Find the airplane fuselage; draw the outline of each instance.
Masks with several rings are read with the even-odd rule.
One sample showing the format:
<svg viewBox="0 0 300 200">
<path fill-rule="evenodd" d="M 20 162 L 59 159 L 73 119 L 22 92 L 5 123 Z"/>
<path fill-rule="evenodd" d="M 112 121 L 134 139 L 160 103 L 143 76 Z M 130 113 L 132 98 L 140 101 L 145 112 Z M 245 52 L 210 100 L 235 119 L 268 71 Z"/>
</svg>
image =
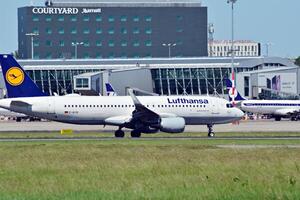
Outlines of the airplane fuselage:
<svg viewBox="0 0 300 200">
<path fill-rule="evenodd" d="M 0 100 L 0 107 L 6 108 L 16 112 L 23 113 L 32 116 L 61 122 L 77 124 L 82 124 L 99 125 L 103 124 L 114 125 L 118 125 L 118 120 L 124 120 L 129 119 L 135 109 L 134 104 L 130 96 L 74 96 L 56 96 L 54 97 L 39 97 L 6 99 Z M 216 124 L 229 123 L 238 120 L 243 116 L 240 110 L 236 108 L 228 107 L 228 101 L 220 98 L 204 96 L 142 96 L 138 98 L 144 106 L 158 114 L 162 117 L 169 117 L 178 116 L 184 118 L 187 125 Z"/>
<path fill-rule="evenodd" d="M 300 111 L 300 101 L 298 100 L 246 100 L 241 103 L 241 109 L 245 111 L 254 113 L 263 114 L 268 114 L 280 116 L 284 116 L 288 113 L 290 113 Z"/>
</svg>

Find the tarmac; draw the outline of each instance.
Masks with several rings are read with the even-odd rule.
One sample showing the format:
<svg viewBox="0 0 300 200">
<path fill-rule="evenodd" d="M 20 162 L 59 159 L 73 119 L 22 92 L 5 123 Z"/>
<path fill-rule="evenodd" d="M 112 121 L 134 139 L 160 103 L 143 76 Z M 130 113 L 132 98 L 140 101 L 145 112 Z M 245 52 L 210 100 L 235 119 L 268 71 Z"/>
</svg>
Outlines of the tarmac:
<svg viewBox="0 0 300 200">
<path fill-rule="evenodd" d="M 16 122 L 11 120 L 9 121 L 0 121 L 0 132 L 40 132 L 59 131 L 63 129 L 71 129 L 74 131 L 85 131 L 108 132 L 113 132 L 118 128 L 113 126 L 93 125 L 77 125 L 54 122 L 45 121 L 39 122 Z M 215 133 L 222 132 L 300 132 L 300 122 L 296 121 L 283 120 L 281 121 L 275 121 L 272 119 L 267 119 L 265 120 L 254 120 L 242 121 L 238 123 L 234 124 L 228 124 L 214 125 L 213 129 Z M 207 132 L 207 127 L 204 125 L 187 125 L 185 131 L 186 132 Z"/>
</svg>

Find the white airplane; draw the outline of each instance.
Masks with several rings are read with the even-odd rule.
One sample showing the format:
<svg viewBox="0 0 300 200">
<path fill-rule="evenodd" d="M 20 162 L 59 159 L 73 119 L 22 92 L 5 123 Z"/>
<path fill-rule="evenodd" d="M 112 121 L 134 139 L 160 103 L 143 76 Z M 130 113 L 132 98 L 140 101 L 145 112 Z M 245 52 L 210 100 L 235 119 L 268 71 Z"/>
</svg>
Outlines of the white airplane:
<svg viewBox="0 0 300 200">
<path fill-rule="evenodd" d="M 291 120 L 298 120 L 300 117 L 300 100 L 249 100 L 242 96 L 240 94 L 236 89 L 234 94 L 235 98 L 235 101 L 237 101 L 243 111 L 259 114 L 266 114 L 270 115 L 274 117 L 276 121 L 280 121 L 282 117 L 291 118 Z M 227 80 L 227 87 L 230 91 L 231 88 L 231 84 L 230 80 Z M 232 98 L 229 94 L 229 100 L 230 102 Z"/>
<path fill-rule="evenodd" d="M 219 124 L 228 123 L 239 120 L 243 117 L 244 113 L 237 108 L 234 108 L 227 100 L 215 97 L 201 96 L 142 96 L 136 97 L 131 90 L 129 96 L 48 96 L 39 89 L 15 60 L 12 55 L 0 55 L 0 61 L 9 98 L 0 100 L 0 107 L 31 116 L 62 122 L 76 124 L 105 125 L 113 125 L 119 127 L 115 134 L 116 137 L 124 137 L 124 132 L 122 128 L 134 129 L 130 132 L 132 137 L 140 137 L 142 133 L 154 133 L 160 131 L 171 133 L 179 133 L 184 131 L 185 125 L 207 125 L 209 130 L 207 136 L 211 137 L 215 135 L 211 127 L 215 124 Z"/>
</svg>

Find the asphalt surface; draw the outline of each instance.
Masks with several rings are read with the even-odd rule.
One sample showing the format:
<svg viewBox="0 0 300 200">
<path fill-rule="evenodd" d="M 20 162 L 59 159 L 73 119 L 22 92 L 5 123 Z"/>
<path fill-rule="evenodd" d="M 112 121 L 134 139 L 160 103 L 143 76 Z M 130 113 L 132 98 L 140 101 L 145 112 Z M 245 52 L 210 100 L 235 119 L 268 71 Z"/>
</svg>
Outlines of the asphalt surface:
<svg viewBox="0 0 300 200">
<path fill-rule="evenodd" d="M 109 132 L 113 133 L 118 127 L 109 126 L 85 125 L 77 125 L 69 124 L 54 122 L 26 122 L 4 121 L 0 121 L 0 132 L 40 132 L 59 131 L 62 129 L 71 129 L 75 131 L 90 131 L 105 132 Z M 216 134 L 219 132 L 300 132 L 300 121 L 294 121 L 284 120 L 279 122 L 272 119 L 268 120 L 255 120 L 242 121 L 238 124 L 228 124 L 214 125 L 213 129 Z M 207 132 L 207 126 L 203 125 L 195 126 L 186 126 L 185 132 Z"/>
</svg>

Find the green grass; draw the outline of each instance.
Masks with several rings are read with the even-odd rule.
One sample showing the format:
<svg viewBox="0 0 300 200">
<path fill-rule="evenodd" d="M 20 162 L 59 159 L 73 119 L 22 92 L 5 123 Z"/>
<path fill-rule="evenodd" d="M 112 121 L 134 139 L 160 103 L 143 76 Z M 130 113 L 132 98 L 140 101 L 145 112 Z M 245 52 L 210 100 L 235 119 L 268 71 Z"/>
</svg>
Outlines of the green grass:
<svg viewBox="0 0 300 200">
<path fill-rule="evenodd" d="M 237 144 L 239 141 L 215 140 L 138 140 L 122 139 L 120 140 L 97 141 L 47 142 L 6 142 L 0 143 L 0 199 L 48 199 L 76 199 L 222 199 L 300 199 L 300 148 L 274 148 L 240 149 L 217 148 L 214 144 Z M 272 141 L 254 140 L 244 143 L 257 144 L 293 144 L 293 141 Z"/>
</svg>

